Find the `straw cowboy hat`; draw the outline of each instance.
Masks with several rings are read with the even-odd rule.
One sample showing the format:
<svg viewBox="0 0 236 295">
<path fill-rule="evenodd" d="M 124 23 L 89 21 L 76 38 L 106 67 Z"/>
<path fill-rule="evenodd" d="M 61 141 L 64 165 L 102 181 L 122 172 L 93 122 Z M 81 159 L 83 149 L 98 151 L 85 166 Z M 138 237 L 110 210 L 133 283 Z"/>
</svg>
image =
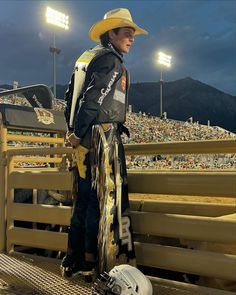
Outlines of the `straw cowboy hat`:
<svg viewBox="0 0 236 295">
<path fill-rule="evenodd" d="M 117 8 L 106 13 L 103 20 L 99 21 L 92 26 L 89 32 L 89 36 L 91 40 L 98 42 L 100 41 L 100 36 L 106 32 L 112 29 L 120 27 L 130 27 L 134 28 L 135 32 L 134 35 L 141 34 L 148 34 L 148 32 L 137 25 L 133 22 L 132 17 L 128 9 L 124 8 Z"/>
</svg>

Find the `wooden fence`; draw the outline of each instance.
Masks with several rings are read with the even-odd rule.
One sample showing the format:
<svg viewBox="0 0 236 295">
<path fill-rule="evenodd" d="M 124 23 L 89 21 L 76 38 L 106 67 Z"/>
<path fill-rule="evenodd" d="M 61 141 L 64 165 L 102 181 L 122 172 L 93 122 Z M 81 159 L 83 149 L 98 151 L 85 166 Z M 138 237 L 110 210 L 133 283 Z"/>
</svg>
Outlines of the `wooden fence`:
<svg viewBox="0 0 236 295">
<path fill-rule="evenodd" d="M 26 189 L 39 190 L 43 189 L 62 190 L 71 190 L 72 176 L 70 172 L 60 170 L 57 166 L 63 157 L 71 157 L 72 149 L 62 147 L 63 142 L 62 138 L 41 138 L 45 142 L 58 145 L 57 147 L 41 148 L 7 149 L 7 141 L 21 141 L 32 140 L 37 143 L 37 138 L 11 135 L 0 123 L 1 132 L 0 175 L 0 197 L 1 223 L 0 252 L 5 250 L 9 253 L 17 250 L 17 246 L 29 247 L 60 251 L 65 251 L 67 246 L 67 234 L 63 232 L 56 232 L 15 226 L 13 221 L 23 221 L 37 223 L 55 224 L 62 226 L 69 226 L 71 211 L 71 206 L 55 206 L 34 203 L 30 204 L 14 203 L 14 189 Z M 236 223 L 235 218 L 236 210 L 235 205 L 198 202 L 151 201 L 141 200 L 131 200 L 131 213 L 134 232 L 139 236 L 146 237 L 152 236 L 176 239 L 180 241 L 184 239 L 202 242 L 219 243 L 226 246 L 236 244 Z M 156 194 L 223 197 L 236 198 L 236 171 L 172 171 L 128 170 L 129 193 Z M 173 246 L 153 243 L 146 239 L 140 240 L 136 239 L 135 244 L 138 264 L 163 269 L 234 281 L 236 280 L 236 254 L 187 249 L 177 245 Z M 127 155 L 141 154 L 142 155 L 212 153 L 236 153 L 236 140 L 231 140 L 216 141 L 131 145 L 125 147 Z M 28 162 L 44 162 L 56 164 L 53 168 L 43 169 L 21 169 L 16 167 L 15 163 L 25 162 L 26 156 Z"/>
</svg>

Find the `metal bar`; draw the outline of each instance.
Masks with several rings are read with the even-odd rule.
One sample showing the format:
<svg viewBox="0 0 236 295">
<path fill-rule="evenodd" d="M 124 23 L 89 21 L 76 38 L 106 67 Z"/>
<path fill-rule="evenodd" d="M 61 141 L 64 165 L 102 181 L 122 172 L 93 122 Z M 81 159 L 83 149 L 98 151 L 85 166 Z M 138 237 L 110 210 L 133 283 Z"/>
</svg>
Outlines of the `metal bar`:
<svg viewBox="0 0 236 295">
<path fill-rule="evenodd" d="M 62 159 L 63 158 L 58 158 L 42 157 L 14 157 L 13 160 L 15 162 L 25 162 L 36 163 L 34 162 L 41 163 L 47 162 L 52 163 L 61 163 Z"/>
<path fill-rule="evenodd" d="M 7 251 L 8 253 L 12 251 L 14 251 L 14 245 L 9 239 L 8 234 L 8 230 L 14 228 L 14 220 L 10 214 L 8 214 L 8 208 L 13 204 L 14 200 L 14 188 L 13 190 L 10 186 L 10 181 L 9 176 L 13 170 L 14 168 L 13 156 L 8 160 L 7 173 L 7 183 L 6 187 L 7 193 L 6 199 L 7 207 L 7 215 L 6 213 L 7 219 L 7 227 L 6 232 L 7 238 L 6 245 Z"/>
<path fill-rule="evenodd" d="M 142 170 L 141 172 L 128 171 L 129 192 L 132 193 L 166 194 L 169 195 L 179 195 L 212 196 L 231 197 L 235 198 L 236 194 L 236 183 L 235 179 L 236 175 L 236 172 L 229 173 L 207 172 L 206 171 L 200 172 L 166 172 L 162 171 L 158 172 L 151 171 L 151 172 Z"/>
<path fill-rule="evenodd" d="M 56 50 L 55 50 L 52 52 L 53 56 L 53 90 L 54 96 L 56 99 Z M 53 29 L 53 48 L 56 49 L 55 31 Z"/>
<path fill-rule="evenodd" d="M 183 239 L 187 239 L 200 241 L 217 242 L 227 244 L 236 244 L 236 221 L 230 219 L 224 218 L 218 219 L 213 217 L 191 216 L 182 215 L 170 214 L 143 212 L 136 212 L 132 211 L 131 213 L 133 229 L 135 233 L 136 232 L 140 234 L 146 234 Z"/>
<path fill-rule="evenodd" d="M 185 272 L 198 275 L 222 279 L 234 281 L 236 280 L 236 255 L 232 255 L 198 250 L 193 250 L 181 248 L 160 245 L 150 244 L 141 243 L 135 242 L 135 248 L 137 259 L 137 264 L 171 270 L 181 272 Z"/>
<path fill-rule="evenodd" d="M 207 154 L 232 153 L 236 153 L 236 139 L 229 140 L 219 140 L 221 141 L 215 140 L 196 141 L 180 142 L 172 142 L 141 144 L 128 144 L 124 146 L 125 148 L 126 155 L 147 155 L 170 154 Z"/>
<path fill-rule="evenodd" d="M 35 172 L 23 172 L 25 173 L 17 172 L 12 172 L 9 176 L 9 187 L 12 188 L 26 188 L 44 189 L 67 190 L 71 190 L 72 186 L 72 176 L 70 172 L 44 172 L 39 171 Z"/>
<path fill-rule="evenodd" d="M 55 168 L 43 167 L 40 168 L 36 167 L 27 167 L 23 168 L 14 168 L 14 171 L 17 172 L 23 172 L 25 173 L 27 169 L 27 172 L 33 172 L 31 173 L 38 172 L 59 172 L 59 168 Z"/>
<path fill-rule="evenodd" d="M 47 130 L 38 128 L 34 129 L 34 128 L 31 129 L 28 127 L 29 128 L 25 127 L 9 126 L 7 126 L 7 129 L 12 131 L 15 132 L 13 131 L 28 132 L 35 132 L 48 133 L 52 134 L 59 133 L 63 133 L 63 131 L 61 130 L 57 130 L 55 125 L 55 129 L 51 130 Z M 53 97 L 53 92 L 52 95 Z M 65 134 L 66 130 L 64 133 Z M 1 91 L 0 93 L 2 93 Z"/>
<path fill-rule="evenodd" d="M 180 201 L 173 201 L 151 200 L 144 200 L 140 194 L 140 199 L 130 199 L 130 206 L 132 211 L 149 212 L 161 213 L 178 214 L 188 215 L 203 216 L 207 216 L 211 217 L 220 216 L 236 212 L 236 204 L 211 203 Z M 132 198 L 132 194 L 130 194 L 130 198 Z"/>
<path fill-rule="evenodd" d="M 27 141 L 26 142 L 30 141 L 31 142 L 50 143 L 64 143 L 64 138 L 46 137 L 28 136 L 24 135 L 20 135 L 8 134 L 7 136 L 7 140 L 19 141 L 23 142 Z"/>
<path fill-rule="evenodd" d="M 51 250 L 60 251 L 66 252 L 67 248 L 67 233 L 61 233 L 49 231 L 40 230 L 28 229 L 16 227 L 8 230 L 8 237 L 9 243 L 14 244 L 31 247 L 33 247 Z"/>
<path fill-rule="evenodd" d="M 6 179 L 6 160 L 5 156 L 6 144 L 6 132 L 7 134 L 6 128 L 4 128 L 2 120 L 2 115 L 0 112 L 0 252 L 4 251 L 6 247 L 6 189 L 5 185 Z"/>
<path fill-rule="evenodd" d="M 55 148 L 53 147 L 51 148 L 26 148 L 10 150 L 7 151 L 7 156 L 9 157 L 15 155 L 44 155 L 67 154 L 71 154 L 74 152 L 72 148 L 63 147 L 59 147 Z"/>
<path fill-rule="evenodd" d="M 6 209 L 5 190 L 5 168 L 3 164 L 2 153 L 0 149 L 0 252 L 2 252 L 5 250 L 6 234 Z"/>
<path fill-rule="evenodd" d="M 9 213 L 15 221 L 16 220 L 34 222 L 39 222 L 43 223 L 63 225 L 67 226 L 70 225 L 70 221 L 72 208 L 67 206 L 58 206 L 37 204 L 27 204 L 13 203 L 9 208 Z"/>
<path fill-rule="evenodd" d="M 10 152 L 8 151 L 17 150 L 18 151 L 23 150 L 27 150 L 31 149 L 33 152 L 34 148 L 35 147 L 27 147 L 21 146 L 23 147 L 19 146 L 14 146 L 8 145 L 7 151 Z M 18 154 L 20 154 L 19 151 Z"/>
</svg>

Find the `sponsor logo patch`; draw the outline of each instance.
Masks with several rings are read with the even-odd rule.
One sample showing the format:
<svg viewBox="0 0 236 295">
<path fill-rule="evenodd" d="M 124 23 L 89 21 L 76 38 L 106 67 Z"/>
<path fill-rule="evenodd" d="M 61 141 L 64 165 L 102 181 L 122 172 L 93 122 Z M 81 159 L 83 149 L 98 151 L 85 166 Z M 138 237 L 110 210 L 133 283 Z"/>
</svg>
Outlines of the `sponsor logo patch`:
<svg viewBox="0 0 236 295">
<path fill-rule="evenodd" d="M 40 122 L 46 125 L 53 124 L 55 124 L 54 119 L 54 115 L 49 111 L 43 108 L 34 108 L 34 110 L 36 114 L 38 121 L 39 122 Z"/>
<path fill-rule="evenodd" d="M 110 82 L 109 82 L 106 91 L 103 87 L 101 90 L 101 96 L 99 97 L 98 102 L 101 105 L 102 104 L 105 97 L 110 91 L 113 84 L 116 78 L 119 73 L 119 72 L 114 71 L 114 72 L 111 78 Z"/>
<path fill-rule="evenodd" d="M 123 76 L 121 78 L 121 87 L 123 91 L 126 89 L 126 78 L 127 77 Z"/>
</svg>

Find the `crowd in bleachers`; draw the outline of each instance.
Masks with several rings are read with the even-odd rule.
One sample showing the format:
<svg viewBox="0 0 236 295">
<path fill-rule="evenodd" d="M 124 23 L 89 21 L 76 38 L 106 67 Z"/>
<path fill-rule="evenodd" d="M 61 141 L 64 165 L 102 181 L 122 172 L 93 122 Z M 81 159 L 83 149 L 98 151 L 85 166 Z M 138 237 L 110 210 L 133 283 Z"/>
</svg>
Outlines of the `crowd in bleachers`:
<svg viewBox="0 0 236 295">
<path fill-rule="evenodd" d="M 27 99 L 26 98 L 22 96 L 22 97 L 18 95 L 7 95 L 9 96 L 0 97 L 0 103 L 11 104 L 18 105 L 29 106 L 29 107 L 31 106 Z"/>
<path fill-rule="evenodd" d="M 131 135 L 129 139 L 126 139 L 126 143 L 147 143 L 156 142 L 179 141 L 202 140 L 223 139 L 236 138 L 235 134 L 218 127 L 214 127 L 210 126 L 202 125 L 196 122 L 192 123 L 167 119 L 163 120 L 158 117 L 149 116 L 144 113 L 128 113 L 127 116 L 126 126 L 131 130 Z"/>
<path fill-rule="evenodd" d="M 0 105 L 1 103 L 10 104 L 18 105 L 29 106 L 29 107 L 31 106 L 27 99 L 26 98 L 22 96 L 22 97 L 18 95 L 7 95 L 9 96 L 0 97 Z M 65 105 L 65 100 L 53 99 L 53 109 L 58 111 L 62 111 L 63 110 Z"/>
<path fill-rule="evenodd" d="M 236 169 L 236 154 L 228 154 L 224 155 L 180 155 L 174 155 L 157 156 L 159 157 L 153 156 L 126 156 L 127 164 L 127 169 L 157 169 L 159 170 L 163 169 L 182 170 L 187 170 L 198 169 L 198 170 L 205 169 L 211 170 L 220 169 L 228 169 L 226 170 Z"/>
<path fill-rule="evenodd" d="M 230 139 L 236 139 L 236 134 L 215 126 L 215 127 L 200 124 L 196 122 L 192 123 L 167 119 L 160 119 L 159 117 L 155 117 L 141 113 L 128 113 L 127 116 L 126 126 L 130 129 L 130 138 L 124 137 L 124 142 L 129 144 L 140 143 L 149 143 L 175 141 L 213 140 Z M 131 169 L 133 168 L 138 169 L 176 169 L 174 170 L 182 169 L 236 169 L 236 154 L 216 155 L 208 154 L 210 155 L 164 155 L 142 156 L 127 156 L 127 167 Z"/>
<path fill-rule="evenodd" d="M 124 143 L 130 144 L 135 143 L 149 143 L 175 141 L 213 140 L 230 139 L 236 139 L 236 134 L 233 133 L 216 126 L 209 126 L 200 124 L 197 122 L 186 122 L 168 119 L 161 119 L 158 117 L 151 116 L 141 112 L 137 113 L 129 112 L 127 115 L 126 127 L 130 129 L 130 138 L 123 136 Z M 231 169 L 236 169 L 236 154 L 227 154 L 225 155 L 164 155 L 142 156 L 127 156 L 127 168 L 150 169 Z M 20 105 L 29 105 L 25 98 L 10 96 L 4 98 L 0 98 L 0 103 L 8 103 Z M 64 101 L 54 99 L 53 104 L 53 109 L 63 112 L 65 105 Z M 18 145 L 20 144 L 14 141 L 13 145 Z M 30 146 L 28 142 L 26 146 Z"/>
</svg>

